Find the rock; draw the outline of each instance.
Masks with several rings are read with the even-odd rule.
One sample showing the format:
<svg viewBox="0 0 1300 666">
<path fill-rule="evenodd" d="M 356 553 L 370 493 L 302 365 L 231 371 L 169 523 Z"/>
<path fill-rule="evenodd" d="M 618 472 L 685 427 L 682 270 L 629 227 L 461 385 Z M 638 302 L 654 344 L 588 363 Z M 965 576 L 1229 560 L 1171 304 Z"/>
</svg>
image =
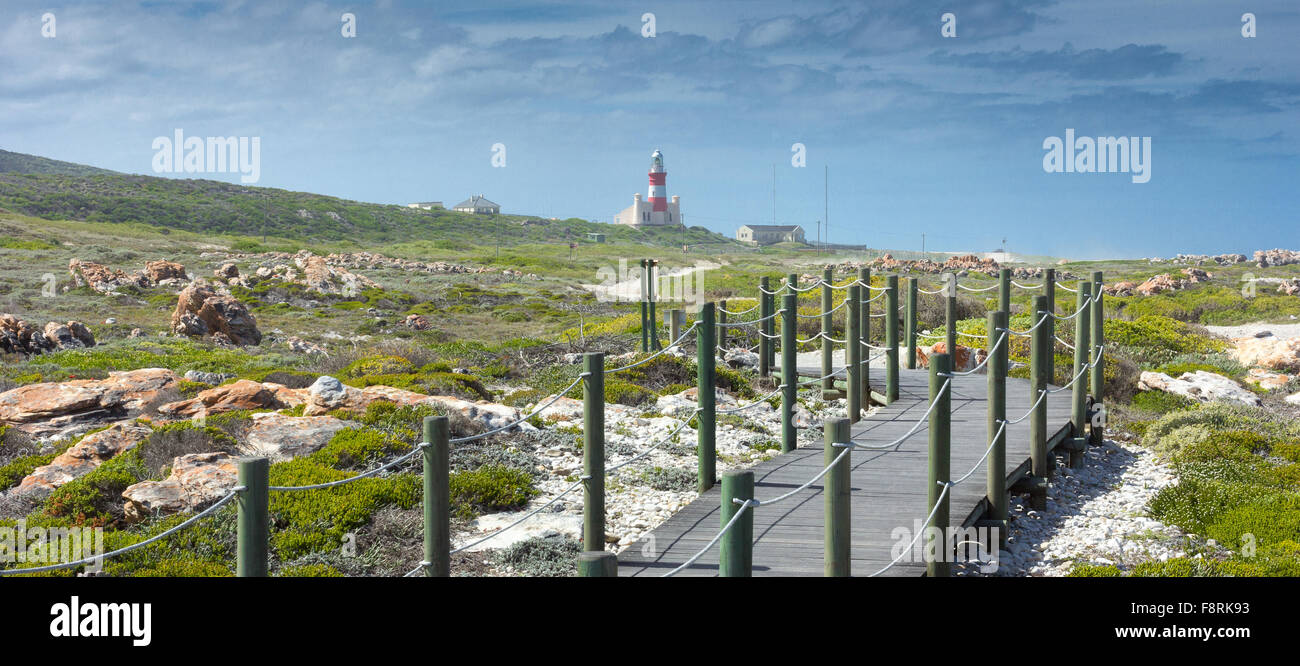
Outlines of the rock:
<svg viewBox="0 0 1300 666">
<path fill-rule="evenodd" d="M 1104 294 L 1120 296 L 1130 296 L 1137 287 L 1136 283 L 1129 281 L 1122 281 L 1111 285 L 1103 285 L 1102 290 Z"/>
<path fill-rule="evenodd" d="M 1300 337 L 1287 338 L 1269 337 L 1265 338 L 1245 337 L 1232 340 L 1235 346 L 1229 353 L 1242 365 L 1248 367 L 1257 367 L 1286 372 L 1300 372 Z"/>
<path fill-rule="evenodd" d="M 1274 334 L 1270 331 L 1258 331 L 1252 336 L 1256 338 L 1261 338 L 1272 337 Z"/>
<path fill-rule="evenodd" d="M 65 323 L 49 322 L 42 330 L 10 314 L 2 314 L 0 318 L 0 351 L 16 354 L 34 354 L 63 349 L 74 349 L 94 346 L 96 342 L 93 335 L 85 325 L 74 320 Z"/>
<path fill-rule="evenodd" d="M 151 516 L 197 511 L 226 495 L 237 483 L 237 458 L 223 452 L 185 454 L 174 459 L 170 476 L 162 481 L 146 481 L 129 486 L 121 495 L 127 500 L 124 507 L 128 522 L 136 522 Z"/>
<path fill-rule="evenodd" d="M 960 371 L 965 371 L 974 366 L 973 360 L 974 358 L 971 348 L 960 345 L 957 345 L 953 361 L 953 370 Z M 930 348 L 930 354 L 938 354 L 947 353 L 946 341 L 939 341 Z M 928 367 L 928 364 L 921 366 L 922 367 Z"/>
<path fill-rule="evenodd" d="M 1296 393 L 1288 396 L 1284 399 L 1287 403 L 1295 405 L 1300 405 L 1300 392 Z"/>
<path fill-rule="evenodd" d="M 171 403 L 161 406 L 158 411 L 163 415 L 188 418 L 201 414 L 215 414 L 238 410 L 279 409 L 286 407 L 277 397 L 275 392 L 261 383 L 249 380 L 241 380 L 230 384 L 216 387 L 202 391 L 195 398 Z"/>
<path fill-rule="evenodd" d="M 1286 295 L 1300 295 L 1300 278 L 1291 278 L 1280 282 L 1277 291 Z"/>
<path fill-rule="evenodd" d="M 1202 402 L 1231 402 L 1256 406 L 1261 404 L 1260 397 L 1237 384 L 1234 380 L 1215 373 L 1199 370 L 1194 372 L 1184 373 L 1177 379 L 1163 373 L 1148 371 L 1141 372 L 1138 384 L 1139 390 L 1158 390 L 1181 395 Z"/>
<path fill-rule="evenodd" d="M 1257 385 L 1266 390 L 1273 390 L 1285 387 L 1293 377 L 1287 374 L 1272 372 L 1259 368 L 1252 368 L 1245 379 L 1249 382 Z"/>
<path fill-rule="evenodd" d="M 215 386 L 235 377 L 233 374 L 208 372 L 193 370 L 189 370 L 184 375 L 184 379 L 188 381 L 208 384 Z"/>
<path fill-rule="evenodd" d="M 309 394 L 308 403 L 320 410 L 327 411 L 342 406 L 347 398 L 346 387 L 337 379 L 330 376 L 321 376 L 308 388 Z"/>
<path fill-rule="evenodd" d="M 582 518 L 580 514 L 542 512 L 514 527 L 469 548 L 464 552 L 476 552 L 493 549 L 504 548 L 529 538 L 561 535 L 574 540 L 580 540 L 582 531 Z M 517 512 L 490 514 L 477 518 L 469 526 L 478 531 L 464 541 L 469 543 L 509 525 L 520 518 L 524 512 Z"/>
<path fill-rule="evenodd" d="M 92 262 L 84 262 L 77 258 L 72 258 L 69 263 L 69 272 L 74 287 L 88 286 L 95 291 L 102 293 L 110 293 L 123 286 L 128 286 L 146 287 L 150 284 L 145 276 L 132 276 L 120 270 L 111 269 L 105 265 Z"/>
<path fill-rule="evenodd" d="M 138 338 L 147 336 L 146 335 L 141 328 L 133 328 L 127 337 L 132 338 Z"/>
<path fill-rule="evenodd" d="M 164 260 L 147 262 L 142 272 L 148 285 L 159 285 L 174 281 L 183 281 L 189 279 L 184 266 L 178 263 Z"/>
<path fill-rule="evenodd" d="M 292 416 L 274 413 L 253 414 L 253 425 L 246 435 L 246 440 L 241 449 L 249 455 L 264 456 L 274 461 L 284 460 L 309 454 L 323 448 L 338 431 L 354 427 L 356 424 L 328 416 Z"/>
<path fill-rule="evenodd" d="M 563 397 L 553 400 L 554 396 L 548 396 L 527 408 L 530 413 L 537 405 L 547 404 L 547 407 L 537 415 L 545 421 L 556 423 L 569 423 L 582 424 L 584 409 L 582 400 Z M 607 420 L 626 417 L 632 413 L 632 408 L 617 403 L 606 403 L 605 410 Z"/>
<path fill-rule="evenodd" d="M 87 435 L 79 442 L 55 458 L 48 464 L 37 468 L 21 481 L 15 492 L 47 495 L 56 488 L 91 471 L 104 462 L 134 447 L 152 432 L 150 428 L 129 422 L 119 422 L 104 430 Z"/>
<path fill-rule="evenodd" d="M 117 319 L 112 317 L 110 317 L 105 319 L 104 324 L 107 325 L 113 325 L 117 324 Z"/>
<path fill-rule="evenodd" d="M 285 341 L 290 350 L 294 352 L 312 355 L 318 355 L 329 356 L 324 348 L 319 345 L 304 340 L 296 336 L 291 336 Z"/>
<path fill-rule="evenodd" d="M 756 368 L 759 364 L 759 355 L 743 348 L 735 348 L 724 351 L 723 359 L 727 365 L 733 368 Z"/>
<path fill-rule="evenodd" d="M 49 322 L 45 327 L 43 332 L 45 339 L 53 343 L 60 349 L 82 348 L 84 344 L 74 336 L 68 326 L 55 322 Z"/>
<path fill-rule="evenodd" d="M 229 343 L 241 346 L 258 345 L 263 335 L 257 328 L 255 320 L 244 305 L 228 294 L 218 293 L 207 282 L 197 280 L 179 294 L 177 305 L 172 317 L 172 331 L 179 334 L 195 337 L 211 336 L 216 341 Z"/>
<path fill-rule="evenodd" d="M 658 397 L 656 401 L 656 408 L 662 413 L 675 416 L 684 417 L 693 414 L 698 406 L 698 387 L 693 387 L 676 394 L 671 394 Z M 723 389 L 715 388 L 715 400 L 717 406 L 722 407 L 735 404 L 736 400 Z M 760 406 L 754 409 L 762 409 Z"/>
<path fill-rule="evenodd" d="M 411 314 L 406 317 L 403 323 L 404 326 L 413 330 L 418 330 L 422 331 L 431 329 L 433 325 L 425 316 L 417 314 Z"/>
<path fill-rule="evenodd" d="M 400 405 L 428 405 L 442 408 L 486 429 L 500 428 L 519 420 L 522 415 L 516 408 L 484 401 L 473 402 L 450 396 L 427 395 L 411 391 L 381 385 L 364 387 L 360 389 L 344 385 L 335 378 L 322 375 L 307 389 L 306 406 L 303 413 L 307 416 L 323 415 L 334 409 L 345 409 L 360 412 L 374 402 L 385 401 Z M 517 427 L 521 430 L 532 430 L 536 428 L 526 423 L 520 423 Z"/>
<path fill-rule="evenodd" d="M 1279 266 L 1300 263 L 1300 252 L 1280 249 L 1272 249 L 1268 250 L 1256 251 L 1254 254 L 1254 260 L 1259 267 Z"/>
<path fill-rule="evenodd" d="M 174 398 L 179 377 L 169 369 L 149 368 L 123 372 L 110 372 L 108 378 L 100 380 L 75 380 L 58 383 L 42 383 L 25 385 L 0 394 L 0 424 L 10 425 L 38 437 L 49 436 L 76 424 L 87 428 L 106 421 L 133 418 L 156 406 Z"/>
<path fill-rule="evenodd" d="M 236 264 L 232 262 L 224 262 L 221 266 L 214 270 L 214 276 L 225 279 L 236 278 L 240 275 Z M 262 277 L 263 277 L 260 272 L 257 274 Z"/>
</svg>

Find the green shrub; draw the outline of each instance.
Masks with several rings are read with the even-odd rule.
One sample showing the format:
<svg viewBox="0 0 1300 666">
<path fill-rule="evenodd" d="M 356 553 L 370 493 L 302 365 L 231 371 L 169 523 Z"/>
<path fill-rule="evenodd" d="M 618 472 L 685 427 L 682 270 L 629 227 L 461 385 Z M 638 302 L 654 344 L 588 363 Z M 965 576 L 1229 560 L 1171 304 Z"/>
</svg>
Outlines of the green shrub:
<svg viewBox="0 0 1300 666">
<path fill-rule="evenodd" d="M 1115 565 L 1099 565 L 1076 563 L 1072 568 L 1068 575 L 1070 577 L 1118 577 L 1122 576 L 1121 571 Z"/>
<path fill-rule="evenodd" d="M 1132 321 L 1108 318 L 1105 322 L 1105 338 L 1107 342 L 1157 353 L 1162 352 L 1171 355 L 1180 354 L 1220 352 L 1226 348 L 1226 343 L 1209 337 L 1200 333 L 1190 325 L 1172 318 L 1158 315 L 1144 315 Z"/>
<path fill-rule="evenodd" d="M 1134 567 L 1130 575 L 1136 577 L 1250 577 L 1263 575 L 1263 571 L 1258 565 L 1240 561 L 1221 561 L 1185 558 L 1173 558 L 1166 561 L 1153 561 L 1141 563 Z"/>
<path fill-rule="evenodd" d="M 1146 411 L 1163 414 L 1174 411 L 1195 407 L 1199 402 L 1181 395 L 1156 390 L 1140 391 L 1134 395 L 1132 403 L 1133 407 Z"/>
<path fill-rule="evenodd" d="M 564 537 L 534 537 L 514 544 L 497 552 L 494 556 L 494 562 L 498 567 L 510 566 L 516 573 L 532 577 L 564 577 L 575 576 L 577 572 L 577 559 L 582 547 L 577 541 Z"/>
<path fill-rule="evenodd" d="M 455 513 L 468 519 L 483 511 L 501 511 L 522 508 L 538 491 L 534 489 L 531 475 L 526 472 L 499 465 L 488 465 L 478 469 L 456 472 L 450 475 L 450 499 Z"/>
<path fill-rule="evenodd" d="M 697 482 L 697 471 L 678 468 L 667 468 L 656 466 L 645 470 L 639 475 L 642 482 L 655 490 L 680 492 L 695 489 Z"/>
<path fill-rule="evenodd" d="M 385 355 L 387 356 L 371 356 L 356 360 L 345 367 L 341 373 L 345 378 L 354 379 L 372 375 L 387 375 L 410 374 L 414 373 L 415 367 L 412 362 L 399 356 Z"/>
<path fill-rule="evenodd" d="M 343 577 L 344 575 L 335 568 L 325 564 L 318 563 L 316 564 L 293 565 L 282 567 L 275 575 L 278 577 Z"/>
<path fill-rule="evenodd" d="M 270 511 L 275 528 L 271 537 L 273 550 L 281 560 L 290 561 L 311 553 L 340 548 L 344 535 L 368 523 L 375 512 L 384 507 L 394 505 L 407 510 L 419 502 L 422 480 L 418 475 L 402 473 L 387 477 L 370 477 L 326 489 L 303 491 L 276 492 L 271 494 Z M 320 463 L 316 455 L 327 458 L 331 455 L 324 449 L 313 456 L 272 464 L 270 472 L 271 485 L 292 486 L 310 485 L 339 480 L 352 476 L 353 472 L 337 470 Z"/>
</svg>

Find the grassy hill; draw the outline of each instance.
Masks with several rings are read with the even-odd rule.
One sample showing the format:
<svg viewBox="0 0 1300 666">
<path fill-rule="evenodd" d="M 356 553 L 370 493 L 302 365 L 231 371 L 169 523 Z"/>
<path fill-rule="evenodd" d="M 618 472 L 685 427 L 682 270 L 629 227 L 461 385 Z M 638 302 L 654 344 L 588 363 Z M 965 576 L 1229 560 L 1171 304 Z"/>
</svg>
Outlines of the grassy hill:
<svg viewBox="0 0 1300 666">
<path fill-rule="evenodd" d="M 587 232 L 605 233 L 609 243 L 631 243 L 677 247 L 684 245 L 727 245 L 741 247 L 737 242 L 703 228 L 638 230 L 577 219 L 551 220 L 518 215 L 480 216 L 443 210 L 423 211 L 401 206 L 358 202 L 322 195 L 199 179 L 177 179 L 125 174 L 0 150 L 0 207 L 19 214 L 46 219 L 144 225 L 209 234 L 272 237 L 306 245 L 333 244 L 373 245 L 415 241 L 433 241 L 445 244 L 445 249 L 498 244 L 512 246 L 540 243 L 563 243 L 585 239 Z"/>
</svg>

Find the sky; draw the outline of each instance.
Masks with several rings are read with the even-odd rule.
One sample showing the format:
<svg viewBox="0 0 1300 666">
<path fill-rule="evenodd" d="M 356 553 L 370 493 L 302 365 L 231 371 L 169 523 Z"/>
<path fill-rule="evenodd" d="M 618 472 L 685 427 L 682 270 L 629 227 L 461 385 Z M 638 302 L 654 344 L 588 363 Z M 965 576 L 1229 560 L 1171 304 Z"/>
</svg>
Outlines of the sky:
<svg viewBox="0 0 1300 666">
<path fill-rule="evenodd" d="M 372 202 L 459 201 L 480 192 L 511 213 L 608 221 L 646 188 L 650 153 L 664 151 L 668 196 L 679 195 L 685 223 L 732 235 L 740 224 L 801 224 L 812 241 L 825 220 L 828 241 L 900 249 L 981 252 L 999 249 L 1080 259 L 1161 256 L 1300 247 L 1300 48 L 1300 4 L 1287 0 L 1095 0 L 1076 2 L 979 0 L 843 2 L 573 0 L 565 2 L 318 2 L 240 1 L 63 2 L 6 0 L 0 8 L 0 148 L 134 173 L 240 181 L 241 173 L 158 173 L 158 137 L 250 137 L 260 142 L 258 185 Z M 1078 137 L 1150 137 L 1148 181 L 1135 183 L 1134 173 L 1049 172 L 1044 166 L 1050 137 L 1065 138 L 1068 129 Z"/>
</svg>

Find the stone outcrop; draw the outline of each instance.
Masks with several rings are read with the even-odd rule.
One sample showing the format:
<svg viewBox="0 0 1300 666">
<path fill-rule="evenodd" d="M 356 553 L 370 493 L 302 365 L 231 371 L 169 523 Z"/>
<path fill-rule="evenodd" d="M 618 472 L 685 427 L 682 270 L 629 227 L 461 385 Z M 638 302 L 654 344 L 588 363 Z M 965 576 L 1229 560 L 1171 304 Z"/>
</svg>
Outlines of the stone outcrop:
<svg viewBox="0 0 1300 666">
<path fill-rule="evenodd" d="M 1198 370 L 1194 372 L 1184 373 L 1178 378 L 1174 378 L 1164 373 L 1145 371 L 1140 374 L 1138 385 L 1139 390 L 1157 390 L 1176 394 L 1202 402 L 1230 402 L 1248 405 L 1261 405 L 1261 399 L 1254 393 L 1242 387 L 1230 378 L 1211 372 Z"/>
<path fill-rule="evenodd" d="M 661 413 L 672 416 L 687 417 L 693 414 L 698 406 L 698 387 L 692 387 L 678 393 L 658 397 L 656 401 L 656 407 Z M 737 405 L 736 399 L 724 389 L 715 388 L 715 403 L 720 408 L 727 408 Z M 771 404 L 764 403 L 757 405 L 752 409 L 762 412 L 772 410 Z"/>
<path fill-rule="evenodd" d="M 1169 260 L 1174 263 L 1194 264 L 1198 266 L 1206 264 L 1225 265 L 1232 265 L 1248 261 L 1248 257 L 1244 254 L 1233 253 L 1212 255 L 1203 255 L 1179 254 Z"/>
<path fill-rule="evenodd" d="M 1279 266 L 1300 263 L 1300 251 L 1296 251 L 1279 249 L 1255 251 L 1254 255 L 1254 261 L 1260 267 Z"/>
<path fill-rule="evenodd" d="M 1123 281 L 1110 285 L 1103 285 L 1103 292 L 1108 295 L 1129 296 L 1136 294 L 1143 295 L 1152 295 L 1164 292 L 1182 290 L 1193 284 L 1209 281 L 1214 275 L 1199 268 L 1189 267 L 1182 269 L 1183 277 L 1176 277 L 1167 273 L 1154 276 L 1139 284 L 1128 281 Z"/>
<path fill-rule="evenodd" d="M 1300 295 L 1300 278 L 1290 278 L 1280 282 L 1277 291 L 1280 293 L 1287 295 Z"/>
<path fill-rule="evenodd" d="M 226 495 L 237 483 L 237 458 L 223 452 L 185 454 L 174 459 L 170 476 L 162 481 L 146 481 L 129 486 L 122 493 L 126 518 L 129 522 L 136 522 L 155 515 L 167 515 L 200 510 Z"/>
<path fill-rule="evenodd" d="M 20 482 L 16 492 L 46 496 L 56 488 L 95 469 L 104 462 L 134 447 L 152 432 L 150 428 L 129 422 L 119 422 L 101 431 L 87 435 L 76 444 L 47 464 L 37 468 Z"/>
<path fill-rule="evenodd" d="M 173 333 L 194 337 L 211 337 L 214 342 L 243 346 L 258 345 L 262 337 L 255 320 L 244 305 L 227 293 L 220 293 L 205 281 L 197 280 L 179 294 L 177 305 L 173 313 L 171 323 Z"/>
<path fill-rule="evenodd" d="M 522 415 L 516 408 L 484 401 L 473 402 L 449 396 L 432 396 L 387 386 L 371 386 L 360 389 L 342 384 L 337 378 L 322 375 L 307 390 L 307 401 L 303 414 L 309 416 L 323 415 L 334 409 L 344 409 L 363 412 L 369 404 L 379 401 L 386 401 L 401 405 L 428 405 L 443 408 L 487 429 L 500 428 L 518 420 Z M 522 423 L 518 427 L 524 430 L 534 429 L 530 424 Z"/>
<path fill-rule="evenodd" d="M 432 329 L 433 325 L 425 315 L 411 314 L 404 319 L 403 325 L 410 329 L 420 331 Z"/>
<path fill-rule="evenodd" d="M 1269 371 L 1262 368 L 1251 368 L 1245 378 L 1247 382 L 1254 384 L 1265 390 L 1270 391 L 1285 387 L 1294 376 L 1288 374 Z"/>
<path fill-rule="evenodd" d="M 1300 337 L 1282 338 L 1269 336 L 1261 338 L 1252 337 L 1236 338 L 1232 341 L 1235 346 L 1230 352 L 1237 362 L 1246 367 L 1258 367 L 1278 371 L 1295 373 L 1300 371 Z"/>
<path fill-rule="evenodd" d="M 142 272 L 149 285 L 156 286 L 182 282 L 188 279 L 184 266 L 175 262 L 163 260 L 147 262 Z"/>
<path fill-rule="evenodd" d="M 122 286 L 132 286 L 144 288 L 180 283 L 188 279 L 184 266 L 178 263 L 165 260 L 149 261 L 139 273 L 128 273 L 119 269 L 113 269 L 105 265 L 73 258 L 69 264 L 69 273 L 74 287 L 87 286 L 100 293 L 112 293 Z"/>
<path fill-rule="evenodd" d="M 292 416 L 274 413 L 261 413 L 253 415 L 253 425 L 247 433 L 245 442 L 240 449 L 249 455 L 264 456 L 276 461 L 307 455 L 323 448 L 338 431 L 357 426 L 356 424 L 328 416 Z"/>
<path fill-rule="evenodd" d="M 111 372 L 109 378 L 97 380 L 75 380 L 63 382 L 30 384 L 0 393 L 0 424 L 10 425 L 39 438 L 54 436 L 77 430 L 81 431 L 109 421 L 134 418 L 159 405 L 175 398 L 179 377 L 169 369 L 150 368 L 123 372 Z"/>
<path fill-rule="evenodd" d="M 20 354 L 36 354 L 51 351 L 89 347 L 93 347 L 96 343 L 94 336 L 82 322 L 70 321 L 65 323 L 49 322 L 42 330 L 10 314 L 0 314 L 0 352 Z"/>
<path fill-rule="evenodd" d="M 166 404 L 158 409 L 159 413 L 167 416 L 188 418 L 201 414 L 215 414 L 237 410 L 280 409 L 289 406 L 280 400 L 274 387 L 285 388 L 278 385 L 261 383 L 249 380 L 240 380 L 230 384 L 216 387 L 199 392 L 195 398 Z"/>
</svg>

